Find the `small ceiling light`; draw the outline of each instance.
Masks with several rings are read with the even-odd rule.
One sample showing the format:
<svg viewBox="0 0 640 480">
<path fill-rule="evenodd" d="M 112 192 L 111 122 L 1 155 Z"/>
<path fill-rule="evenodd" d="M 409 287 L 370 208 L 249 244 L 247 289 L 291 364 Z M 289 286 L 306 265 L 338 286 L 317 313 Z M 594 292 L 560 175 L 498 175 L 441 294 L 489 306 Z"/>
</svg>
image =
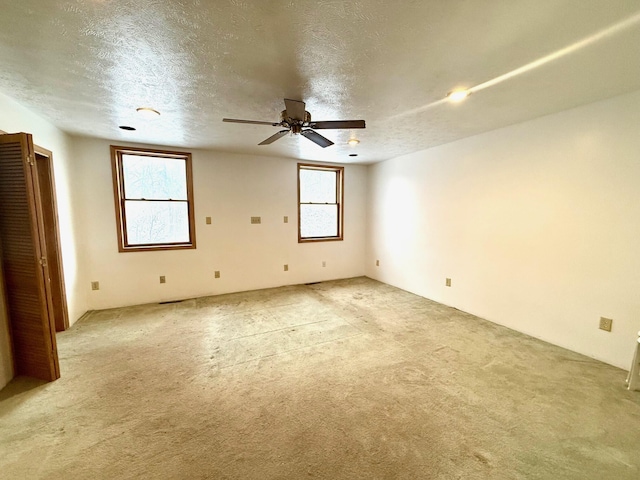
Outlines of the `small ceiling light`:
<svg viewBox="0 0 640 480">
<path fill-rule="evenodd" d="M 348 144 L 352 146 L 358 145 L 361 142 L 358 139 L 352 138 L 348 140 Z"/>
<path fill-rule="evenodd" d="M 134 131 L 137 129 L 135 128 L 130 126 L 122 125 L 118 127 L 120 128 L 120 129 L 128 131 Z"/>
<path fill-rule="evenodd" d="M 141 107 L 136 109 L 137 112 L 144 117 L 149 119 L 154 118 L 158 116 L 160 116 L 160 112 L 154 109 L 147 107 Z"/>
<path fill-rule="evenodd" d="M 460 90 L 455 90 L 447 94 L 448 99 L 452 102 L 460 102 L 469 96 L 472 93 L 468 90 L 464 89 L 458 89 Z"/>
</svg>

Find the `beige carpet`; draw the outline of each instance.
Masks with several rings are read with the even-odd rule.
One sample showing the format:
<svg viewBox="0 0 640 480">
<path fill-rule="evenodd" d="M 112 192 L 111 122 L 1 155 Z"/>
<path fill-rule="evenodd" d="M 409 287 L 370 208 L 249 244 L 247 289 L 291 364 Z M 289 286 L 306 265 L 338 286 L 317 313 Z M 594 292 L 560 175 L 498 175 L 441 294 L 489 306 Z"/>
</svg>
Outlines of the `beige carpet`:
<svg viewBox="0 0 640 480">
<path fill-rule="evenodd" d="M 0 392 L 0 477 L 4 479 L 128 479 L 132 478 L 219 479 L 634 479 L 640 478 L 640 393 L 626 391 L 624 371 L 500 327 L 473 316 L 363 277 L 306 286 L 297 286 L 196 299 L 173 304 L 141 306 L 94 312 L 58 337 L 62 377 L 51 385 L 20 378 Z"/>
</svg>

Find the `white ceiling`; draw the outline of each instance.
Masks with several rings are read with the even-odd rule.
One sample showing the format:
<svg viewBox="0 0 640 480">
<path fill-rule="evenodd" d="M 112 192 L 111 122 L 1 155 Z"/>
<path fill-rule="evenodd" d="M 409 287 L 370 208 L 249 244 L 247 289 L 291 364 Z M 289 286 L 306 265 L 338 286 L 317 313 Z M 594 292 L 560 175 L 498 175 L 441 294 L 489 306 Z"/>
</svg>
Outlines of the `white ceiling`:
<svg viewBox="0 0 640 480">
<path fill-rule="evenodd" d="M 37 112 L 67 132 L 116 140 L 326 161 L 372 163 L 597 100 L 640 89 L 640 0 L 360 0 L 350 1 L 328 0 L 179 0 L 0 0 L 0 90 Z M 269 146 L 256 145 L 277 131 L 275 127 L 222 123 L 222 117 L 278 121 L 284 97 L 304 100 L 314 120 L 366 119 L 366 130 L 322 130 L 336 145 L 323 149 L 301 136 L 285 137 Z M 556 52 L 560 56 L 526 72 L 475 92 L 462 104 L 438 103 L 452 88 L 477 86 Z M 142 120 L 134 109 L 145 105 L 163 112 L 157 120 Z M 345 145 L 351 133 L 362 141 L 356 148 Z M 123 132 L 118 125 L 137 126 L 136 132 Z"/>
</svg>

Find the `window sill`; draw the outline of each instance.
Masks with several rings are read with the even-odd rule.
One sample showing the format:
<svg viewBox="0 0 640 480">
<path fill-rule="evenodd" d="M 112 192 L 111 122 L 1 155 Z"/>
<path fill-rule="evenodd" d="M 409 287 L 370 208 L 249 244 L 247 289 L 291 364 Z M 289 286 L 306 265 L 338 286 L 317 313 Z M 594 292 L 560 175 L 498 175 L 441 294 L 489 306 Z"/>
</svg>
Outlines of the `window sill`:
<svg viewBox="0 0 640 480">
<path fill-rule="evenodd" d="M 312 243 L 318 242 L 339 241 L 343 241 L 343 237 L 311 237 L 309 238 L 300 238 L 298 239 L 298 243 Z"/>
<path fill-rule="evenodd" d="M 193 244 L 179 244 L 165 245 L 131 246 L 119 246 L 119 252 L 138 252 L 153 251 L 176 250 L 195 249 L 196 247 L 195 243 Z"/>
</svg>

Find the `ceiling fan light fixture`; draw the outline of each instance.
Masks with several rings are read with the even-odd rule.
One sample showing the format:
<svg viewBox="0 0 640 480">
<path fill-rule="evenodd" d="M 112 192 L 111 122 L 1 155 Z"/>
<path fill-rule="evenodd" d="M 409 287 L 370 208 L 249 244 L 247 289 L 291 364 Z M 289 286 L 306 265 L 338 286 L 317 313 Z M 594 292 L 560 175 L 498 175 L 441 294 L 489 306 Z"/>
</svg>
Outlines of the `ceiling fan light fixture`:
<svg viewBox="0 0 640 480">
<path fill-rule="evenodd" d="M 467 89 L 459 89 L 451 91 L 447 94 L 447 98 L 452 102 L 457 103 L 462 101 L 468 97 L 471 93 L 471 91 Z"/>
<path fill-rule="evenodd" d="M 140 107 L 135 110 L 140 114 L 140 115 L 146 118 L 151 119 L 156 118 L 160 116 L 160 112 L 152 108 L 148 107 Z"/>
<path fill-rule="evenodd" d="M 355 146 L 359 144 L 361 142 L 358 139 L 352 138 L 350 139 L 349 139 L 347 143 L 352 146 Z"/>
</svg>

